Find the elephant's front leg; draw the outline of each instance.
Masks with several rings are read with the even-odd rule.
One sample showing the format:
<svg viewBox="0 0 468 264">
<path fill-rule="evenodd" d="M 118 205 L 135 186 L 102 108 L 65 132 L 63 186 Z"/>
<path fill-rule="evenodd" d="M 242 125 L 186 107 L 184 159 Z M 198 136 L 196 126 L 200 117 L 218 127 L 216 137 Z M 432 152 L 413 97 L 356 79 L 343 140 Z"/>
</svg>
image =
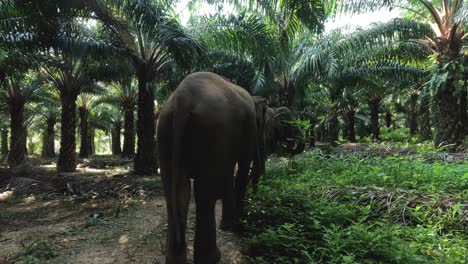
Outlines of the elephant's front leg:
<svg viewBox="0 0 468 264">
<path fill-rule="evenodd" d="M 210 197 L 209 191 L 204 188 L 200 188 L 199 184 L 196 179 L 194 186 L 195 191 L 196 213 L 196 223 L 194 247 L 194 264 L 216 264 L 220 259 L 220 253 L 216 245 L 216 232 L 215 209 L 216 198 Z"/>
</svg>

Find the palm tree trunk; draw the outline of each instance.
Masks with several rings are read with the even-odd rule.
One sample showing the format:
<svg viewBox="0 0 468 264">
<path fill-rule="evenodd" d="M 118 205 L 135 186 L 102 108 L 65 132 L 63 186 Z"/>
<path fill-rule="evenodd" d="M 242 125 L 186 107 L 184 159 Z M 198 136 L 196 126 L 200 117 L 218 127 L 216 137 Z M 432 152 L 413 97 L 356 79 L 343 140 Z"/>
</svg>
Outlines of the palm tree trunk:
<svg viewBox="0 0 468 264">
<path fill-rule="evenodd" d="M 129 158 L 127 159 L 133 158 L 134 154 L 135 142 L 134 121 L 134 115 L 133 108 L 127 108 L 125 109 L 124 110 L 124 140 L 122 157 L 125 158 Z"/>
<path fill-rule="evenodd" d="M 380 139 L 379 117 L 379 110 L 381 99 L 380 97 L 373 97 L 368 100 L 368 104 L 371 112 L 371 137 L 372 141 L 379 141 Z"/>
<path fill-rule="evenodd" d="M 438 88 L 434 96 L 433 107 L 435 132 L 434 143 L 436 147 L 451 145 L 450 150 L 456 150 L 457 146 L 462 145 L 467 130 L 464 126 L 467 113 L 466 112 L 466 87 L 461 88 L 461 94 L 465 96 L 460 97 L 456 95 L 456 89 L 455 85 L 460 81 L 452 72 L 451 76 L 444 85 Z M 449 41 L 439 43 L 438 48 L 440 52 L 437 58 L 438 68 L 447 71 L 446 66 L 450 63 L 454 62 L 459 58 L 462 41 L 457 42 L 456 38 Z"/>
<path fill-rule="evenodd" d="M 423 141 L 431 140 L 432 138 L 432 134 L 430 121 L 429 100 L 429 96 L 425 95 L 421 97 L 421 99 L 419 111 L 419 123 L 420 129 L 419 134 L 420 132 L 420 140 Z"/>
<path fill-rule="evenodd" d="M 10 144 L 10 152 L 8 156 L 8 163 L 9 167 L 15 167 L 23 163 L 26 157 L 26 129 L 24 123 L 24 106 L 25 102 L 24 98 L 13 98 L 9 101 L 10 123 L 10 129 L 11 133 Z"/>
<path fill-rule="evenodd" d="M 7 157 L 8 155 L 9 150 L 8 147 L 8 130 L 6 129 L 2 129 L 1 132 L 1 153 L 2 157 Z"/>
<path fill-rule="evenodd" d="M 318 142 L 321 142 L 323 139 L 323 127 L 324 126 L 320 125 L 317 127 L 316 134 L 316 140 L 314 141 Z"/>
<path fill-rule="evenodd" d="M 27 157 L 29 153 L 28 150 L 28 131 L 25 127 L 25 142 L 24 147 L 25 145 L 24 150 L 25 156 Z M 34 154 L 33 149 L 33 144 L 31 144 L 31 154 Z"/>
<path fill-rule="evenodd" d="M 459 99 L 459 110 L 461 122 L 462 127 L 466 128 L 464 129 L 462 138 L 465 138 L 468 134 L 468 108 L 467 110 L 468 104 L 468 95 L 467 88 L 465 88 L 461 93 Z M 467 84 L 468 80 L 465 80 L 465 84 L 466 82 Z"/>
<path fill-rule="evenodd" d="M 58 172 L 71 172 L 75 171 L 76 167 L 76 137 L 75 133 L 76 125 L 76 104 L 77 94 L 69 93 L 71 94 L 61 94 L 61 105 L 62 109 L 61 114 L 61 134 L 59 156 L 57 163 L 57 168 Z"/>
<path fill-rule="evenodd" d="M 90 156 L 91 155 L 95 155 L 96 148 L 95 147 L 95 129 L 94 127 L 88 126 L 87 141 L 87 148 Z"/>
<path fill-rule="evenodd" d="M 354 143 L 356 142 L 355 127 L 355 110 L 351 110 L 347 112 L 348 126 L 348 133 L 347 138 L 350 142 Z"/>
<path fill-rule="evenodd" d="M 410 95 L 410 99 L 408 113 L 408 126 L 410 129 L 410 135 L 414 135 L 418 132 L 417 113 L 417 103 L 419 95 L 420 94 L 414 93 L 413 93 Z"/>
<path fill-rule="evenodd" d="M 122 153 L 121 148 L 121 140 L 120 136 L 121 126 L 121 122 L 115 122 L 111 132 L 112 142 L 112 154 L 115 155 L 119 155 Z"/>
<path fill-rule="evenodd" d="M 89 143 L 88 119 L 89 114 L 87 109 L 83 107 L 79 107 L 80 125 L 80 148 L 79 157 L 81 158 L 85 158 L 89 157 L 90 153 Z"/>
<path fill-rule="evenodd" d="M 55 117 L 52 117 L 47 119 L 46 124 L 47 122 L 47 127 L 45 132 L 44 133 L 43 142 L 42 157 L 47 158 L 51 158 L 55 157 L 55 144 L 54 140 L 55 136 L 55 132 L 54 127 L 56 123 L 56 121 Z"/>
<path fill-rule="evenodd" d="M 121 130 L 122 126 L 121 122 L 118 122 L 116 125 L 115 129 L 116 137 L 116 153 L 117 155 L 121 155 L 122 154 L 121 143 Z"/>
<path fill-rule="evenodd" d="M 152 88 L 145 75 L 145 68 L 139 72 L 138 79 L 139 83 L 138 100 L 137 136 L 138 140 L 137 145 L 137 153 L 134 162 L 134 172 L 139 175 L 153 174 L 157 172 L 155 152 L 155 140 L 154 138 L 155 134 L 154 113 L 154 93 Z"/>
<path fill-rule="evenodd" d="M 434 98 L 434 119 L 435 133 L 434 143 L 437 148 L 446 145 L 452 145 L 451 149 L 454 149 L 463 142 L 465 128 L 462 125 L 460 115 L 460 107 L 459 105 L 460 101 L 457 96 L 453 94 L 452 89 L 444 88 L 439 88 Z"/>
<path fill-rule="evenodd" d="M 338 116 L 335 110 L 332 110 L 331 116 L 329 118 L 328 130 L 329 136 L 328 134 L 329 143 L 334 144 L 336 144 L 336 141 L 338 141 L 339 133 L 339 125 Z"/>
<path fill-rule="evenodd" d="M 111 149 L 112 155 L 117 155 L 116 152 L 117 152 L 116 149 L 116 144 L 117 146 L 116 140 L 117 142 L 116 137 L 116 133 L 115 128 L 112 128 L 111 133 Z"/>
<path fill-rule="evenodd" d="M 385 115 L 386 127 L 389 128 L 391 127 L 392 123 L 392 112 L 391 114 L 390 110 L 387 110 Z"/>
<path fill-rule="evenodd" d="M 341 126 L 341 130 L 342 136 L 343 139 L 347 139 L 349 138 L 349 134 L 348 132 L 349 130 L 347 124 L 345 126 Z M 348 118 L 345 116 L 342 118 L 345 120 Z"/>
<path fill-rule="evenodd" d="M 309 142 L 309 146 L 310 148 L 314 148 L 316 146 L 316 142 L 315 127 L 315 123 L 312 121 L 310 121 L 310 127 L 308 132 L 309 132 L 308 136 Z"/>
</svg>

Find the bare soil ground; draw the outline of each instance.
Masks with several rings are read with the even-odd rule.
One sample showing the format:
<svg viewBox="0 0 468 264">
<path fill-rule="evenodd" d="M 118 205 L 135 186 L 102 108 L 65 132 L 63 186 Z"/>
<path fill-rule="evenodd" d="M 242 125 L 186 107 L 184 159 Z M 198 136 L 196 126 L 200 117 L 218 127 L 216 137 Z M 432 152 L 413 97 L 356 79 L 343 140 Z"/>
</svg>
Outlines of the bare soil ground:
<svg viewBox="0 0 468 264">
<path fill-rule="evenodd" d="M 0 194 L 4 197 L 0 201 L 0 264 L 19 263 L 119 263 L 164 263 L 164 251 L 167 226 L 166 221 L 166 204 L 159 187 L 159 182 L 151 178 L 140 178 L 132 184 L 122 184 L 122 176 L 117 177 L 119 184 L 112 183 L 110 173 L 105 171 L 107 181 L 97 181 L 96 187 L 102 188 L 104 183 L 112 186 L 111 191 L 107 190 L 107 195 L 98 195 L 96 189 L 84 184 L 88 193 L 81 190 L 79 195 L 65 195 L 53 193 L 7 197 L 10 193 L 0 188 Z M 221 264 L 246 263 L 241 252 L 240 240 L 235 234 L 218 230 L 218 246 L 222 254 Z M 190 205 L 189 226 L 187 234 L 189 263 L 192 263 L 195 214 L 193 198 Z M 216 205 L 216 215 L 219 227 L 221 213 L 221 203 Z M 99 177 L 94 170 L 88 170 L 94 173 L 92 177 Z M 79 177 L 90 177 L 81 172 Z"/>
</svg>

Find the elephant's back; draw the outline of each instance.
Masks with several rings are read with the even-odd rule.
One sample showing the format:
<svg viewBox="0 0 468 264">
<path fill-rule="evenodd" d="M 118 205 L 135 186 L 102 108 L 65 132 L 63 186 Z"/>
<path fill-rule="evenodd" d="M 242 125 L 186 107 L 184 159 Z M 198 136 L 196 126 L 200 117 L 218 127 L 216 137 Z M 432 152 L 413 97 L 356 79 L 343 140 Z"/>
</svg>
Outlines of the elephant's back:
<svg viewBox="0 0 468 264">
<path fill-rule="evenodd" d="M 249 93 L 244 89 L 230 82 L 219 75 L 209 72 L 197 72 L 191 74 L 184 79 L 166 102 L 161 112 L 161 116 L 165 116 L 173 114 L 179 116 L 184 113 L 190 113 L 190 119 L 196 119 L 200 123 L 207 123 L 223 125 L 219 123 L 240 122 L 243 120 L 251 118 L 255 119 L 255 103 Z"/>
<path fill-rule="evenodd" d="M 254 109 L 254 103 L 252 98 L 246 90 L 230 82 L 224 78 L 214 73 L 208 72 L 197 72 L 189 75 L 182 81 L 174 93 L 174 97 L 181 97 L 186 100 L 190 100 L 194 104 L 201 102 L 206 106 L 212 107 L 214 111 L 218 106 L 226 110 L 226 106 L 233 105 L 237 107 L 244 107 Z"/>
<path fill-rule="evenodd" d="M 246 130 L 254 134 L 256 130 L 255 117 L 255 105 L 251 96 L 243 89 L 225 80 L 216 74 L 200 72 L 189 75 L 181 83 L 166 104 L 166 115 L 171 114 L 174 119 L 187 115 L 182 141 L 185 165 L 197 172 L 199 169 L 208 170 L 215 170 L 220 166 L 225 166 L 224 162 L 231 164 L 239 155 L 243 148 L 250 148 L 245 143 Z"/>
</svg>

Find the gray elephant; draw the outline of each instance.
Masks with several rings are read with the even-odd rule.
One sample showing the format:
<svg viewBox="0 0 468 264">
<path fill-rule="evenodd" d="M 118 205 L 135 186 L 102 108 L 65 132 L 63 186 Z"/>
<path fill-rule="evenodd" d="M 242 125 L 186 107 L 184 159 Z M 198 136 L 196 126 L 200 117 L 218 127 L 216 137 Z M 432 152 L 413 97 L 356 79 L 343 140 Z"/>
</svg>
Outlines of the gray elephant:
<svg viewBox="0 0 468 264">
<path fill-rule="evenodd" d="M 305 148 L 305 136 L 303 130 L 299 127 L 290 123 L 296 120 L 290 109 L 286 107 L 280 107 L 278 108 L 267 108 L 264 119 L 265 121 L 265 154 L 268 155 L 276 152 L 285 153 L 293 155 L 303 152 Z"/>
<path fill-rule="evenodd" d="M 194 192 L 196 207 L 196 222 L 194 248 L 194 262 L 200 264 L 215 264 L 221 257 L 216 245 L 215 204 L 217 199 L 223 199 L 223 222 L 235 221 L 243 213 L 244 199 L 251 164 L 253 163 L 251 178 L 256 179 L 264 172 L 264 162 L 260 153 L 263 131 L 263 119 L 266 108 L 266 101 L 252 98 L 246 90 L 213 73 L 201 72 L 192 74 L 185 78 L 167 101 L 160 113 L 157 136 L 161 173 L 167 205 L 168 225 L 166 263 L 186 264 L 186 247 L 185 234 L 190 191 L 190 178 L 194 179 Z M 233 170 L 237 162 L 238 170 L 235 179 Z"/>
</svg>

